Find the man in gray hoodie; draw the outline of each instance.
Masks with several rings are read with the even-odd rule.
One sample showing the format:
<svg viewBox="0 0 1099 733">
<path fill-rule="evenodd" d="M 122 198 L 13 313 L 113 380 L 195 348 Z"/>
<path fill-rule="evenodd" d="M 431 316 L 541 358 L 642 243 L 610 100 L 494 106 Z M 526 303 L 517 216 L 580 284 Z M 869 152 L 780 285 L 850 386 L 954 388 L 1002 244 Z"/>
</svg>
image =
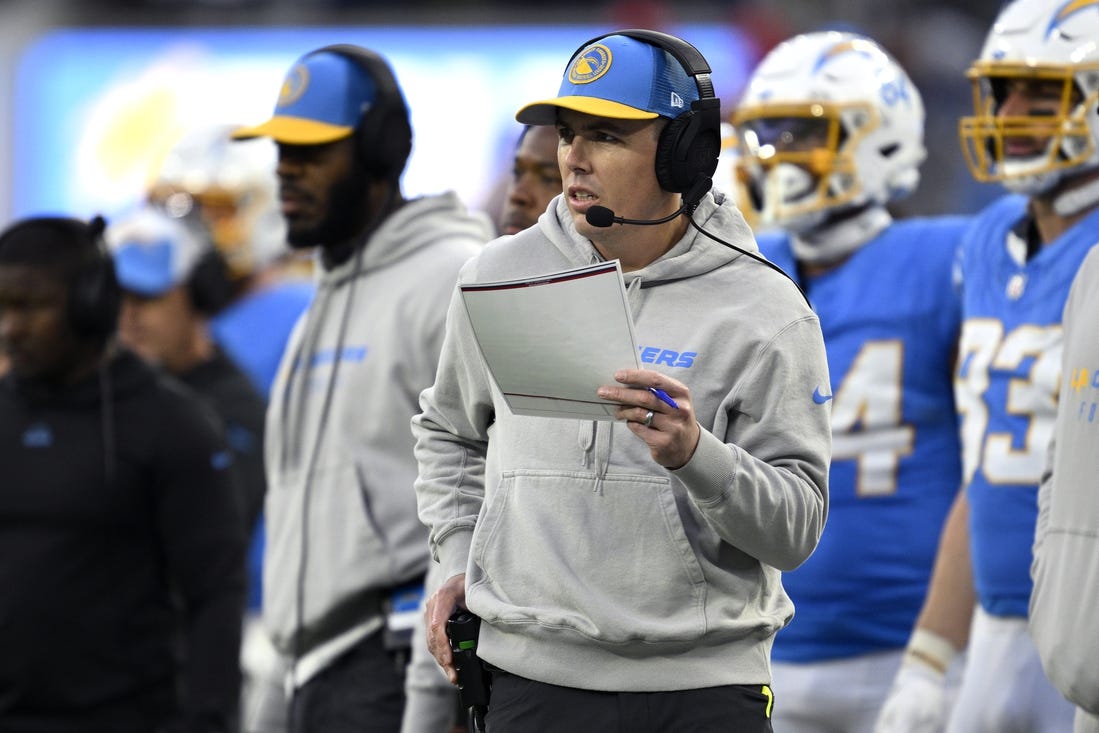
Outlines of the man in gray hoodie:
<svg viewBox="0 0 1099 733">
<path fill-rule="evenodd" d="M 462 269 L 461 283 L 491 282 L 552 273 L 618 258 L 634 320 L 642 369 L 622 369 L 592 396 L 618 405 L 613 423 L 513 415 L 488 373 L 459 295 L 453 297 L 438 375 L 413 422 L 419 468 L 416 497 L 445 581 L 427 603 L 428 646 L 453 682 L 457 678 L 444 627 L 454 610 L 464 607 L 481 618 L 477 652 L 492 670 L 487 730 L 771 730 L 770 649 L 775 633 L 792 619 L 793 608 L 780 583 L 781 571 L 795 568 L 813 552 L 825 523 L 830 445 L 828 372 L 819 322 L 792 282 L 758 256 L 755 241 L 736 206 L 710 186 L 719 147 L 719 112 L 706 61 L 693 46 L 668 35 L 632 29 L 593 39 L 572 55 L 557 98 L 526 105 L 516 116 L 521 123 L 556 126 L 564 191 L 535 227 L 492 242 Z"/>
<path fill-rule="evenodd" d="M 412 145 L 408 112 L 396 80 L 385 59 L 361 47 L 342 45 L 314 50 L 297 61 L 286 76 L 272 119 L 233 134 L 240 139 L 266 135 L 277 141 L 281 207 L 293 248 L 319 247 L 317 295 L 293 331 L 270 396 L 266 427 L 267 537 L 263 585 L 263 619 L 288 667 L 292 732 L 398 731 L 404 705 L 403 679 L 408 653 L 407 634 L 395 644 L 394 610 L 409 605 L 414 612 L 428 562 L 427 532 L 417 518 L 413 484 L 417 474 L 408 422 L 417 411 L 417 394 L 433 381 L 443 337 L 448 296 L 461 265 L 492 236 L 491 222 L 468 213 L 453 193 L 405 200 L 398 184 Z"/>
<path fill-rule="evenodd" d="M 1096 666 L 1096 654 L 1099 650 L 1099 628 L 1093 612 L 1099 593 L 1099 507 L 1095 489 L 1095 477 L 1099 471 L 1099 453 L 1094 449 L 1099 432 L 1099 343 L 1092 330 L 1099 311 L 1099 246 L 1091 248 L 1075 277 L 1063 312 L 1064 348 L 1056 424 L 1038 494 L 1038 509 L 1031 572 L 1035 584 L 1030 598 L 1028 626 L 1047 676 L 1061 693 L 1076 705 L 1073 733 L 1099 733 L 1099 673 Z"/>
</svg>

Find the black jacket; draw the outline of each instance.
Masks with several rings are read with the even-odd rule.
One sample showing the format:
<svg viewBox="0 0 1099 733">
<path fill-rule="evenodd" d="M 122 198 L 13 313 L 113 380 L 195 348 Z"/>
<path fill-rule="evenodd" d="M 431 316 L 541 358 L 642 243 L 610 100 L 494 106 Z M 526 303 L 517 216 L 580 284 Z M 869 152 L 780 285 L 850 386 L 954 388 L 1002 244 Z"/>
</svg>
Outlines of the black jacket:
<svg viewBox="0 0 1099 733">
<path fill-rule="evenodd" d="M 215 419 L 202 402 L 177 382 L 160 376 L 130 353 L 122 351 L 103 372 L 70 389 L 57 391 L 7 375 L 0 380 L 0 728 L 5 733 L 151 732 L 170 728 L 206 732 L 227 726 L 237 706 L 245 540 L 240 503 L 227 470 L 231 459 Z"/>
<path fill-rule="evenodd" d="M 234 471 L 239 483 L 238 489 L 243 492 L 244 522 L 246 532 L 250 534 L 262 509 L 266 487 L 263 460 L 263 438 L 266 404 L 245 373 L 218 348 L 213 357 L 177 377 L 196 392 L 204 397 L 224 426 L 227 442 L 234 458 Z"/>
</svg>

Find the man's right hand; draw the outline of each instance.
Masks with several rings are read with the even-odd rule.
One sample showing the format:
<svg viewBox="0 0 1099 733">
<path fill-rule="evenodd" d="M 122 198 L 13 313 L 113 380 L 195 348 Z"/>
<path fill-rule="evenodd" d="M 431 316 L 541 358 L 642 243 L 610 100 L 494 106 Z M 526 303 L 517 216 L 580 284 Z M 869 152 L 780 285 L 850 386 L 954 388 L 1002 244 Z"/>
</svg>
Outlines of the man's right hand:
<svg viewBox="0 0 1099 733">
<path fill-rule="evenodd" d="M 941 637 L 930 632 L 917 630 L 907 648 L 901 665 L 875 725 L 874 733 L 940 733 L 944 728 L 949 710 L 946 683 L 946 673 L 956 653 L 949 643 Z"/>
<path fill-rule="evenodd" d="M 451 615 L 459 608 L 465 609 L 465 573 L 450 577 L 427 600 L 425 611 L 425 619 L 428 648 L 452 684 L 458 684 L 458 679 L 447 633 L 447 622 Z"/>
<path fill-rule="evenodd" d="M 874 733 L 939 733 L 944 729 L 947 710 L 945 682 L 945 676 L 921 665 L 905 663 L 899 670 L 875 726 Z"/>
</svg>

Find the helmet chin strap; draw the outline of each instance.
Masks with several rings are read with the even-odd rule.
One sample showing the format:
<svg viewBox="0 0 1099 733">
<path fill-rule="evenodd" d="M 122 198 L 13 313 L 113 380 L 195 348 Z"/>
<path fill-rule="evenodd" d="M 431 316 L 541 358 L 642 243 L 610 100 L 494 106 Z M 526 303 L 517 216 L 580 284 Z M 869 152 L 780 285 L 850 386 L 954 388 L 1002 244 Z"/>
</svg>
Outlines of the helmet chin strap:
<svg viewBox="0 0 1099 733">
<path fill-rule="evenodd" d="M 848 256 L 878 235 L 892 223 L 892 217 L 885 207 L 875 204 L 863 209 L 854 215 L 830 219 L 828 223 L 809 232 L 792 236 L 791 243 L 796 259 L 802 263 L 812 265 L 827 265 L 838 261 Z"/>
<path fill-rule="evenodd" d="M 1089 182 L 1063 192 L 1055 197 L 1053 201 L 1053 208 L 1056 214 L 1063 217 L 1071 216 L 1099 202 L 1099 176 Z"/>
</svg>

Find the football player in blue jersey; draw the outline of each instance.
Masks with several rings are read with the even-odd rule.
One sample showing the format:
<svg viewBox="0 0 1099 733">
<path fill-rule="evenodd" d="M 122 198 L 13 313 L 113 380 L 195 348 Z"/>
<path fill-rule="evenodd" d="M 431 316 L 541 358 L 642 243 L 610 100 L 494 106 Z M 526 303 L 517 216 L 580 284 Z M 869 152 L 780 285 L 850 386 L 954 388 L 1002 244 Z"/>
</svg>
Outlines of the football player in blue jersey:
<svg viewBox="0 0 1099 733">
<path fill-rule="evenodd" d="M 773 649 L 774 729 L 796 733 L 869 732 L 884 701 L 927 588 L 942 523 L 957 492 L 962 470 L 951 376 L 960 327 L 960 297 L 952 274 L 958 242 L 968 220 L 962 217 L 893 219 L 886 206 L 915 189 L 925 152 L 923 141 L 924 110 L 920 94 L 902 68 L 879 44 L 863 36 L 832 31 L 798 35 L 777 46 L 756 68 L 732 120 L 738 139 L 736 161 L 741 207 L 756 218 L 760 251 L 799 280 L 819 316 L 827 350 L 832 392 L 813 398 L 832 401 L 833 452 L 829 480 L 833 495 L 828 526 L 814 554 L 798 569 L 783 574 L 783 584 L 795 604 L 795 620 L 777 635 Z"/>
<path fill-rule="evenodd" d="M 1099 236 L 1099 0 L 1016 0 L 1003 8 L 968 75 L 973 83 L 975 114 L 961 120 L 960 131 L 968 165 L 977 180 L 999 182 L 1010 192 L 978 215 L 962 246 L 963 327 L 957 376 L 957 397 L 961 421 L 964 487 L 947 526 L 928 597 L 880 723 L 879 731 L 931 731 L 946 717 L 940 705 L 940 670 L 956 651 L 966 647 L 965 673 L 945 730 L 960 733 L 991 731 L 1071 731 L 1074 709 L 1045 677 L 1027 626 L 1032 549 L 1037 511 L 1036 495 L 1054 425 L 1062 357 L 1062 315 L 1072 278 Z M 958 601 L 974 597 L 978 600 L 975 612 Z"/>
</svg>

